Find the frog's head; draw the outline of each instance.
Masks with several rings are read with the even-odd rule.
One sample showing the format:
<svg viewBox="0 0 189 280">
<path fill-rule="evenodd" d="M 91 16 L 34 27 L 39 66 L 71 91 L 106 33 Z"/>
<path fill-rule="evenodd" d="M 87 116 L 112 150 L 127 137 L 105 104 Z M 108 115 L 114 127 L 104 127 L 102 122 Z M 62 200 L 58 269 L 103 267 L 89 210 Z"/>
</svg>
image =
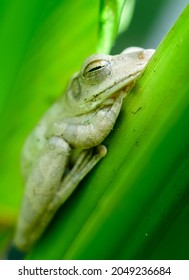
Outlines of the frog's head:
<svg viewBox="0 0 189 280">
<path fill-rule="evenodd" d="M 71 110 L 73 111 L 74 115 L 84 114 L 93 110 L 100 106 L 106 106 L 112 102 L 112 100 L 122 92 L 121 90 L 133 84 L 133 83 L 144 68 L 154 52 L 154 50 L 146 50 L 139 48 L 129 48 L 122 53 L 114 56 L 102 54 L 96 54 L 91 56 L 86 59 L 81 68 L 80 72 L 76 73 L 73 77 L 68 88 L 67 93 L 66 100 Z"/>
</svg>

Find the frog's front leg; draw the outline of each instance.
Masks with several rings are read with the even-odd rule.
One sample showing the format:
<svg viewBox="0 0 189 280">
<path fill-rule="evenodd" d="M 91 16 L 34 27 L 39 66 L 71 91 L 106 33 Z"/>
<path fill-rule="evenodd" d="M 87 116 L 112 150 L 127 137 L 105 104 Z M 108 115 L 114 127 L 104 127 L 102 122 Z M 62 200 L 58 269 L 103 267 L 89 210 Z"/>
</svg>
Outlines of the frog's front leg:
<svg viewBox="0 0 189 280">
<path fill-rule="evenodd" d="M 28 178 L 26 185 L 25 191 L 18 222 L 14 241 L 14 245 L 18 248 L 23 251 L 27 251 L 36 241 L 44 230 L 47 225 L 54 214 L 56 210 L 49 208 L 49 204 L 56 195 L 61 183 L 63 175 L 69 159 L 71 151 L 69 144 L 63 139 L 59 137 L 51 137 L 45 146 L 41 151 Z"/>
</svg>

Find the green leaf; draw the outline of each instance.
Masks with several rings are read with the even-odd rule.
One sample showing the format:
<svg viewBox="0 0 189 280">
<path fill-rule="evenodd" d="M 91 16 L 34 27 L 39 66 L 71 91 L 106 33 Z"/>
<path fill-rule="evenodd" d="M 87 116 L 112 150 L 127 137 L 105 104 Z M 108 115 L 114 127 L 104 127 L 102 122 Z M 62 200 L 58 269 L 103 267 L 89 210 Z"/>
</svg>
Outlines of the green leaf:
<svg viewBox="0 0 189 280">
<path fill-rule="evenodd" d="M 99 35 L 97 51 L 99 53 L 109 53 L 111 49 L 118 32 L 119 25 L 122 11 L 127 0 L 101 0 L 100 13 Z M 124 24 L 122 20 L 122 28 Z M 126 22 L 128 18 L 126 15 Z M 130 8 L 129 11 L 130 13 Z"/>
<path fill-rule="evenodd" d="M 189 59 L 189 5 L 185 10 L 159 47 L 147 67 L 126 99 L 122 111 L 114 129 L 105 142 L 109 153 L 87 177 L 68 201 L 63 205 L 46 232 L 33 250 L 27 257 L 33 259 L 133 259 L 156 258 L 155 251 L 170 228 L 174 225 L 175 219 L 179 219 L 181 213 L 188 206 L 189 160 L 188 144 L 189 140 L 188 128 L 189 112 L 189 81 L 188 77 Z M 179 246 L 189 247 L 184 240 L 179 240 Z M 163 259 L 165 255 L 163 249 L 158 256 Z M 185 229 L 189 232 L 188 222 Z M 189 255 L 185 255 L 186 260 Z"/>
</svg>

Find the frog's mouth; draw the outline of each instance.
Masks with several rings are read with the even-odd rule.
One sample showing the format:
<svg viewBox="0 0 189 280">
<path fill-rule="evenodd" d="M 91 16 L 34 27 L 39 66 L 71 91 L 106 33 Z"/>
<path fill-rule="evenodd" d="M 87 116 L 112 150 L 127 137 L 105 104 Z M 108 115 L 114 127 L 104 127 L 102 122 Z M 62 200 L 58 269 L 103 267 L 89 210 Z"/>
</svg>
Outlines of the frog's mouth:
<svg viewBox="0 0 189 280">
<path fill-rule="evenodd" d="M 123 79 L 119 81 L 107 90 L 108 91 L 109 91 L 109 94 L 105 99 L 102 104 L 104 106 L 112 105 L 113 102 L 118 98 L 124 98 L 129 92 L 134 85 L 138 76 L 141 74 L 141 71 L 137 71 L 133 76 L 133 74 L 126 79 L 128 80 Z M 103 93 L 99 93 L 100 96 Z M 110 92 L 113 92 L 112 95 Z M 116 92 L 115 90 L 116 88 Z"/>
<path fill-rule="evenodd" d="M 126 95 L 129 91 L 130 91 L 133 86 L 134 86 L 135 82 L 134 81 L 132 82 L 131 83 L 124 86 L 111 95 L 109 98 L 114 99 L 116 99 L 121 93 L 125 92 Z"/>
</svg>

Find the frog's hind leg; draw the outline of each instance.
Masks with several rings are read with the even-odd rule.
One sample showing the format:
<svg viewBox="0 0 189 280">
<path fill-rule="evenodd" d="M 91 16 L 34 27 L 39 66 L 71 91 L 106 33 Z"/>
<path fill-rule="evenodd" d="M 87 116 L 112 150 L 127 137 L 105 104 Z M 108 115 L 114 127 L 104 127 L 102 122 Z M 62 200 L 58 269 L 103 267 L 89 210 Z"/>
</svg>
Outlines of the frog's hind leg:
<svg viewBox="0 0 189 280">
<path fill-rule="evenodd" d="M 57 198 L 59 199 L 61 203 L 59 204 L 63 204 L 64 202 L 70 195 L 75 189 L 80 182 L 90 171 L 98 162 L 100 159 L 106 155 L 107 151 L 106 147 L 104 145 L 100 145 L 98 146 L 87 150 L 83 150 L 76 161 L 73 167 L 65 177 L 64 177 L 57 194 Z"/>
<path fill-rule="evenodd" d="M 51 202 L 56 195 L 58 189 L 61 183 L 62 177 L 71 153 L 71 149 L 68 143 L 63 139 L 59 137 L 51 137 L 45 146 L 41 151 L 40 155 L 36 161 L 31 173 L 26 184 L 25 192 L 21 208 L 16 231 L 14 239 L 14 245 L 18 248 L 23 251 L 29 250 L 40 236 L 56 211 L 57 210 L 56 205 L 53 204 L 51 208 Z"/>
</svg>

